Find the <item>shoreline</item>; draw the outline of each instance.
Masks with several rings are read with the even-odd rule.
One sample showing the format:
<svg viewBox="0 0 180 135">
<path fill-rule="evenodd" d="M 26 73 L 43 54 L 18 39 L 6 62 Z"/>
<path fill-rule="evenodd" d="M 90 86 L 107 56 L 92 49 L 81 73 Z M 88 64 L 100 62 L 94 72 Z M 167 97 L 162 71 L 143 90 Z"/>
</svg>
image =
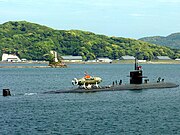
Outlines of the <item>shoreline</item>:
<svg viewBox="0 0 180 135">
<path fill-rule="evenodd" d="M 53 68 L 50 66 L 0 66 L 0 68 Z"/>
<path fill-rule="evenodd" d="M 47 65 L 43 65 L 37 64 L 39 65 L 33 65 L 33 63 L 0 63 L 0 68 L 65 68 L 63 67 L 54 67 Z M 134 64 L 134 62 L 132 61 L 123 61 L 119 62 L 119 61 L 117 62 L 115 61 L 111 63 L 103 62 L 68 62 L 64 63 L 67 65 L 74 64 L 95 64 L 93 65 L 100 64 L 121 64 L 119 65 L 126 64 Z M 173 64 L 177 65 L 180 64 L 180 61 L 149 61 L 147 62 L 139 62 L 139 64 L 162 64 L 166 65 L 170 64 L 174 65 Z M 43 64 L 45 63 L 40 63 Z M 20 65 L 17 64 L 22 64 Z M 9 65 L 6 65 L 7 64 Z M 27 64 L 29 65 L 26 65 Z"/>
<path fill-rule="evenodd" d="M 68 65 L 69 64 L 95 64 L 93 65 L 100 64 L 134 64 L 134 62 L 122 61 L 124 62 L 114 62 L 110 63 L 104 62 L 68 62 L 64 63 Z M 138 64 L 180 64 L 180 61 L 175 62 L 177 61 L 173 62 L 138 62 Z"/>
</svg>

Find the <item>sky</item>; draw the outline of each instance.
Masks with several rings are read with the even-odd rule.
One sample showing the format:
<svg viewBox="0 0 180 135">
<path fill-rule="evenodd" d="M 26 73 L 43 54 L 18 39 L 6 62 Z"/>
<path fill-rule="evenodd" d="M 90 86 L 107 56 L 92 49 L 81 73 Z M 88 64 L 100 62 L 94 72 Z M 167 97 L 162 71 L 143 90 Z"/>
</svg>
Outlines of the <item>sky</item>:
<svg viewBox="0 0 180 135">
<path fill-rule="evenodd" d="M 88 31 L 109 36 L 132 38 L 136 39 L 148 36 L 166 36 L 172 33 L 180 32 L 180 0 L 0 0 L 0 24 L 10 21 L 26 21 L 36 23 L 60 30 L 69 30 L 74 29 Z"/>
</svg>

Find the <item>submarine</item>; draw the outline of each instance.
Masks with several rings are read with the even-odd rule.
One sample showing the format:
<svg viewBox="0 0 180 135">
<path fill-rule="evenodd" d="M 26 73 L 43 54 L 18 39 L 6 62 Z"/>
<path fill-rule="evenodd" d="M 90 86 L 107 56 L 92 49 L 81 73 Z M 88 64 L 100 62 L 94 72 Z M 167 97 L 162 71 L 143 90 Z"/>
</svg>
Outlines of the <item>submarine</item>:
<svg viewBox="0 0 180 135">
<path fill-rule="evenodd" d="M 92 77 L 86 73 L 86 75 L 82 78 L 79 79 L 75 78 L 72 80 L 72 84 L 75 85 L 79 86 L 78 87 L 73 89 L 67 90 L 60 90 L 44 92 L 46 95 L 46 93 L 50 94 L 67 93 L 82 93 L 95 92 L 114 91 L 131 90 L 135 90 L 154 89 L 159 89 L 170 88 L 174 88 L 179 87 L 179 85 L 171 82 L 165 82 L 164 79 L 158 78 L 157 82 L 149 82 L 149 79 L 147 79 L 147 76 L 143 76 L 143 71 L 141 66 L 138 66 L 137 59 L 135 58 L 134 70 L 130 72 L 128 76 L 130 79 L 129 78 L 130 83 L 128 84 L 122 84 L 122 80 L 118 81 L 120 82 L 115 81 L 112 85 L 102 86 L 97 85 L 100 84 L 102 81 L 103 80 L 99 77 Z"/>
</svg>

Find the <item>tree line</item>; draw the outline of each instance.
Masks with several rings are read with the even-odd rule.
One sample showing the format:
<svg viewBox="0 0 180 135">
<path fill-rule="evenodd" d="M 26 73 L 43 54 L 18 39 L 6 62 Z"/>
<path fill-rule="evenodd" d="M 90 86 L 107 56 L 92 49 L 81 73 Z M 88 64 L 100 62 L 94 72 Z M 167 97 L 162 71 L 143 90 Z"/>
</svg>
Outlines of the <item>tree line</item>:
<svg viewBox="0 0 180 135">
<path fill-rule="evenodd" d="M 0 25 L 0 56 L 3 53 L 12 53 L 17 55 L 21 58 L 25 58 L 29 60 L 47 60 L 47 54 L 52 50 L 57 51 L 59 55 L 63 56 L 64 55 L 71 55 L 78 56 L 78 55 L 82 56 L 84 60 L 90 60 L 94 59 L 98 57 L 108 57 L 112 59 L 118 59 L 122 56 L 127 55 L 136 56 L 137 54 L 138 59 L 150 60 L 155 58 L 157 56 L 168 56 L 172 58 L 180 58 L 180 50 L 176 49 L 172 49 L 168 47 L 160 46 L 142 41 L 138 40 L 120 37 L 109 37 L 104 35 L 100 35 L 85 31 L 77 30 L 55 30 L 51 28 L 37 24 L 32 23 L 24 21 L 14 22 L 11 21 Z"/>
</svg>

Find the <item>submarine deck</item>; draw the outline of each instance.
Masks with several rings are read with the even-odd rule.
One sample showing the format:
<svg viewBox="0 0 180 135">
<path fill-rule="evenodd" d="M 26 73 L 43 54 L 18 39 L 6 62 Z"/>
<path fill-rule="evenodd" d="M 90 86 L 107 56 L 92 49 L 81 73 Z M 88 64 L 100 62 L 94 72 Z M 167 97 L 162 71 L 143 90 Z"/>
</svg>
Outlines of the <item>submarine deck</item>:
<svg viewBox="0 0 180 135">
<path fill-rule="evenodd" d="M 50 94 L 67 93 L 82 93 L 95 92 L 112 91 L 130 90 L 134 90 L 151 89 L 157 89 L 170 88 L 174 88 L 180 86 L 178 85 L 173 83 L 167 82 L 161 82 L 157 83 L 151 83 L 135 84 L 126 84 L 110 86 L 104 86 L 97 88 L 83 89 L 85 88 L 77 88 L 69 90 L 63 90 L 49 91 L 43 93 L 45 94 Z"/>
</svg>

